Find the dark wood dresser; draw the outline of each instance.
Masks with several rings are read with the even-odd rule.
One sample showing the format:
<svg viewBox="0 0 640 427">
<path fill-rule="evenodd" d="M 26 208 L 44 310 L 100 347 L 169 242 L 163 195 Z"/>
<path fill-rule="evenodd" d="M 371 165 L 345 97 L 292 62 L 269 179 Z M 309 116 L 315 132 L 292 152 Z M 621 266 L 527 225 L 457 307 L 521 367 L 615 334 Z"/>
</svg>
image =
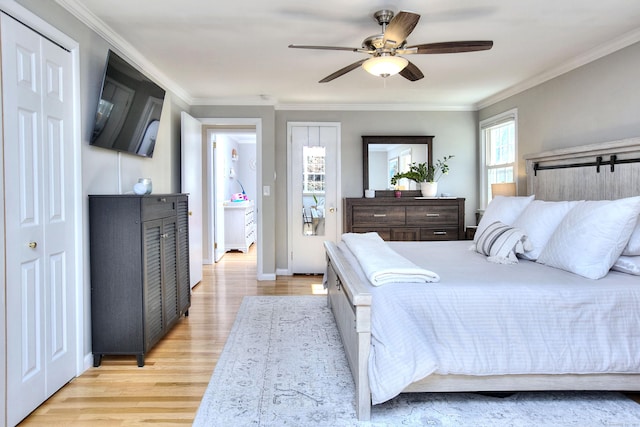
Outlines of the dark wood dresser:
<svg viewBox="0 0 640 427">
<path fill-rule="evenodd" d="M 186 194 L 174 194 L 160 195 L 153 194 L 144 196 L 132 195 L 89 195 L 91 290 L 92 346 L 95 367 L 100 366 L 103 355 L 120 354 L 136 355 L 138 366 L 144 366 L 144 356 L 188 311 L 190 303 L 188 220 L 188 198 Z"/>
<path fill-rule="evenodd" d="M 459 240 L 465 238 L 464 222 L 465 212 L 465 198 L 441 198 L 425 199 L 408 197 L 404 198 L 381 197 L 379 198 L 344 198 L 344 232 L 377 232 L 384 240 L 391 241 Z"/>
</svg>

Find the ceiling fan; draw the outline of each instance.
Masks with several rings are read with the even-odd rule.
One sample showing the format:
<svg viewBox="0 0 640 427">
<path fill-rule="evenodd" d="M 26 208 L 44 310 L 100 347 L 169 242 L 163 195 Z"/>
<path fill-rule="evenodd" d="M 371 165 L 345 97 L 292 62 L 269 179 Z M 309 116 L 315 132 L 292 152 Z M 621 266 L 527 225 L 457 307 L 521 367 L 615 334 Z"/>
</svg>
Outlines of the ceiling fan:
<svg viewBox="0 0 640 427">
<path fill-rule="evenodd" d="M 363 42 L 361 48 L 329 46 L 299 45 L 290 44 L 288 48 L 350 51 L 370 54 L 371 58 L 362 59 L 339 70 L 319 81 L 321 83 L 329 82 L 361 66 L 370 73 L 377 76 L 386 77 L 399 73 L 403 77 L 411 81 L 421 80 L 424 76 L 418 67 L 400 55 L 457 53 L 479 51 L 491 49 L 494 41 L 458 41 L 431 43 L 408 46 L 406 39 L 418 23 L 420 15 L 412 12 L 402 11 L 395 15 L 393 11 L 385 9 L 374 12 L 373 17 L 382 27 L 382 33 L 367 37 Z"/>
</svg>

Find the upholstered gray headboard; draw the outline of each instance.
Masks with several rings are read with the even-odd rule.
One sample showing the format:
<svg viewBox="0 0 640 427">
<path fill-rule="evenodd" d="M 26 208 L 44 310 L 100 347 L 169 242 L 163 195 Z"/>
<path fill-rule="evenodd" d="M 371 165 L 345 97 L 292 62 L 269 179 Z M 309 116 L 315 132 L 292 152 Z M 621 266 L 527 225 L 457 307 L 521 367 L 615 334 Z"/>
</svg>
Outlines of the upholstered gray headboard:
<svg viewBox="0 0 640 427">
<path fill-rule="evenodd" d="M 570 148 L 554 150 L 525 156 L 527 171 L 527 194 L 535 194 L 537 200 L 591 200 L 614 199 L 640 195 L 640 137 L 622 140 L 613 141 Z"/>
</svg>

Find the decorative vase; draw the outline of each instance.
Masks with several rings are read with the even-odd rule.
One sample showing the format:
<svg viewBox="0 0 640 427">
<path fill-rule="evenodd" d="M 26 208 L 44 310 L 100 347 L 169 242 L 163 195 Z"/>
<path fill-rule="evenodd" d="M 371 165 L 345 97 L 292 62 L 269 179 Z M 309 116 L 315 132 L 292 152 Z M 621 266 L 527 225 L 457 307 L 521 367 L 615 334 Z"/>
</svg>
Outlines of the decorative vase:
<svg viewBox="0 0 640 427">
<path fill-rule="evenodd" d="M 395 190 L 394 194 L 395 198 L 400 198 L 401 196 L 401 191 L 399 190 Z"/>
<path fill-rule="evenodd" d="M 437 182 L 421 182 L 420 185 L 421 192 L 423 197 L 435 197 L 437 193 Z"/>
</svg>

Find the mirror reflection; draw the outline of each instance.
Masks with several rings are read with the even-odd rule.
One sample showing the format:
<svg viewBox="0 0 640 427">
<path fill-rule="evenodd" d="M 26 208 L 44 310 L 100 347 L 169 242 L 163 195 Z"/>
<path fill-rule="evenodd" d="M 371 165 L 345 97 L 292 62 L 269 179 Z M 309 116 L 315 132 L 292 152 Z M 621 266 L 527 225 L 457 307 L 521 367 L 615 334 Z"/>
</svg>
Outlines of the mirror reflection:
<svg viewBox="0 0 640 427">
<path fill-rule="evenodd" d="M 390 181 L 391 177 L 398 172 L 403 172 L 409 170 L 409 165 L 413 162 L 420 163 L 427 162 L 429 158 L 428 145 L 424 144 L 368 144 L 368 183 L 365 183 L 365 188 L 376 190 L 393 190 Z M 416 183 L 403 178 L 398 185 L 401 190 L 415 190 Z"/>
<path fill-rule="evenodd" d="M 302 190 L 303 210 L 303 227 L 302 234 L 305 236 L 320 236 L 324 235 L 325 215 L 325 179 L 326 147 L 320 146 L 303 146 L 303 186 Z"/>
</svg>

